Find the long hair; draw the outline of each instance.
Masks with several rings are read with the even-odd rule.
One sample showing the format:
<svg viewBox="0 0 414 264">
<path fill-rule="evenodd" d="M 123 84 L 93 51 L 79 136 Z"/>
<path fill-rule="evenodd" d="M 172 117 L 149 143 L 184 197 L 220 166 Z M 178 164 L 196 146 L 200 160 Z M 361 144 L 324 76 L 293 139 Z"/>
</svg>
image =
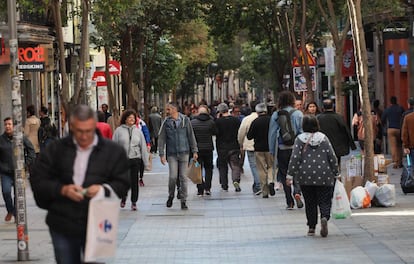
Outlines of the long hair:
<svg viewBox="0 0 414 264">
<path fill-rule="evenodd" d="M 286 107 L 289 106 L 294 106 L 295 102 L 295 97 L 293 93 L 289 91 L 284 91 L 279 94 L 278 104 L 281 109 Z"/>
</svg>

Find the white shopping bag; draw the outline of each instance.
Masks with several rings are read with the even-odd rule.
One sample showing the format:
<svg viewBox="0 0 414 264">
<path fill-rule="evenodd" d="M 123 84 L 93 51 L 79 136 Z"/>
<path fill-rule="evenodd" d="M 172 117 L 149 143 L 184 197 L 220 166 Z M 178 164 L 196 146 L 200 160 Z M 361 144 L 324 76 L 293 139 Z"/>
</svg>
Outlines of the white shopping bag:
<svg viewBox="0 0 414 264">
<path fill-rule="evenodd" d="M 350 205 L 346 191 L 342 182 L 338 180 L 336 180 L 332 202 L 332 207 L 331 211 L 333 218 L 338 219 L 344 219 L 350 217 L 352 213 L 351 208 L 350 210 Z"/>
<path fill-rule="evenodd" d="M 119 199 L 109 185 L 105 185 L 105 187 L 109 192 L 110 196 L 105 198 L 105 189 L 102 187 L 95 197 L 90 200 L 89 205 L 86 242 L 84 261 L 87 262 L 94 262 L 102 258 L 114 257 L 116 252 L 116 247 L 119 217 Z"/>
</svg>

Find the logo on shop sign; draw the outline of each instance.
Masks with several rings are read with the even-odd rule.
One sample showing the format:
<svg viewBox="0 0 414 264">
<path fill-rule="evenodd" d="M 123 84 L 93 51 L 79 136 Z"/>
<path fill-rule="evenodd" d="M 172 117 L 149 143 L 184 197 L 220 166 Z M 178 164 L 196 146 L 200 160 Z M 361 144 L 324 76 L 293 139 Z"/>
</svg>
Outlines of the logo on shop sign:
<svg viewBox="0 0 414 264">
<path fill-rule="evenodd" d="M 107 233 L 111 231 L 112 227 L 112 225 L 110 221 L 106 219 L 104 220 L 103 221 L 99 223 L 99 229 L 105 233 Z"/>
</svg>

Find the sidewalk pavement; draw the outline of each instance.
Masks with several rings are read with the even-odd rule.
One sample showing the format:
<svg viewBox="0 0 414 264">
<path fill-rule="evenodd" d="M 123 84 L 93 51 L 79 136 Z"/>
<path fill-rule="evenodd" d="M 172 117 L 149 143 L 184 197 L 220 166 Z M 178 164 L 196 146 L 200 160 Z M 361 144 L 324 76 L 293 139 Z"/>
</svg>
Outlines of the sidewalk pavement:
<svg viewBox="0 0 414 264">
<path fill-rule="evenodd" d="M 391 183 L 396 185 L 397 205 L 391 208 L 374 208 L 354 210 L 351 219 L 329 221 L 329 234 L 327 238 L 321 238 L 318 224 L 315 237 L 306 237 L 307 229 L 304 209 L 286 211 L 283 191 L 277 191 L 276 196 L 265 199 L 252 194 L 252 179 L 247 161 L 244 166 L 245 172 L 241 181 L 242 192 L 236 193 L 232 187 L 228 192 L 222 192 L 218 183 L 218 169 L 214 169 L 212 196 L 198 197 L 195 185 L 189 182 L 188 211 L 181 211 L 179 201 L 175 199 L 172 208 L 166 208 L 168 173 L 167 166 L 160 165 L 159 158 L 155 157 L 153 161 L 153 170 L 144 174 L 145 187 L 141 187 L 137 212 L 130 211 L 130 202 L 121 212 L 117 256 L 106 263 L 270 263 L 414 263 L 414 195 L 404 195 L 400 188 L 399 181 L 401 169 L 388 168 Z M 46 212 L 36 207 L 29 185 L 26 191 L 29 235 L 30 261 L 21 263 L 54 263 L 54 257 L 48 229 L 44 222 Z M 17 263 L 17 249 L 15 225 L 0 222 L 0 263 Z M 0 211 L 5 213 L 4 202 L 0 201 Z"/>
</svg>

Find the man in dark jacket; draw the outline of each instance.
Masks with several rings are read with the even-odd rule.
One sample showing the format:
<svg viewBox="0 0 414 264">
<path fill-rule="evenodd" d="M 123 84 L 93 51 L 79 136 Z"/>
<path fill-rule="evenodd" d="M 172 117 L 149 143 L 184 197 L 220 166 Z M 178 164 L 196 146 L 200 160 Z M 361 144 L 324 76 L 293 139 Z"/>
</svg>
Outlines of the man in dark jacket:
<svg viewBox="0 0 414 264">
<path fill-rule="evenodd" d="M 13 134 L 14 130 L 12 118 L 8 117 L 4 119 L 4 133 L 0 137 L 0 171 L 2 191 L 3 199 L 4 199 L 7 211 L 7 214 L 5 218 L 5 222 L 12 222 L 12 219 L 15 214 L 15 208 L 14 199 L 12 196 L 12 188 L 15 182 L 14 172 L 13 149 Z M 25 164 L 28 168 L 33 163 L 36 157 L 35 151 L 33 145 L 25 135 L 23 141 L 25 156 Z"/>
<path fill-rule="evenodd" d="M 35 200 L 40 208 L 48 210 L 46 221 L 49 227 L 57 263 L 82 263 L 81 252 L 85 246 L 89 200 L 97 194 L 105 184 L 109 185 L 118 196 L 122 197 L 126 195 L 129 187 L 128 166 L 128 161 L 125 150 L 117 144 L 102 137 L 96 127 L 96 114 L 91 108 L 85 105 L 77 105 L 70 116 L 70 136 L 54 141 L 42 152 L 33 167 L 33 171 L 30 180 Z"/>
<path fill-rule="evenodd" d="M 356 146 L 353 139 L 349 129 L 344 120 L 342 116 L 336 113 L 333 108 L 333 103 L 331 99 L 327 99 L 323 101 L 323 112 L 317 116 L 319 123 L 320 127 L 320 131 L 326 135 L 331 143 L 335 152 L 338 162 L 340 168 L 340 160 L 342 156 L 349 154 L 349 147 L 353 150 L 356 149 Z"/>
<path fill-rule="evenodd" d="M 193 118 L 191 122 L 193 128 L 197 143 L 198 151 L 198 160 L 202 167 L 205 171 L 205 178 L 202 184 L 197 184 L 198 195 L 203 195 L 205 191 L 205 195 L 211 195 L 211 184 L 213 172 L 213 153 L 214 147 L 212 137 L 214 135 L 217 133 L 215 123 L 211 116 L 209 114 L 209 108 L 205 105 L 200 105 L 198 108 L 198 115 Z"/>
<path fill-rule="evenodd" d="M 230 165 L 232 172 L 232 180 L 236 192 L 241 192 L 240 183 L 241 168 L 240 155 L 240 148 L 237 137 L 239 128 L 241 123 L 239 119 L 230 115 L 228 106 L 224 102 L 218 105 L 217 109 L 219 117 L 216 121 L 217 132 L 216 143 L 218 155 L 218 164 L 220 179 L 220 183 L 224 191 L 228 191 L 228 165 Z"/>
</svg>

